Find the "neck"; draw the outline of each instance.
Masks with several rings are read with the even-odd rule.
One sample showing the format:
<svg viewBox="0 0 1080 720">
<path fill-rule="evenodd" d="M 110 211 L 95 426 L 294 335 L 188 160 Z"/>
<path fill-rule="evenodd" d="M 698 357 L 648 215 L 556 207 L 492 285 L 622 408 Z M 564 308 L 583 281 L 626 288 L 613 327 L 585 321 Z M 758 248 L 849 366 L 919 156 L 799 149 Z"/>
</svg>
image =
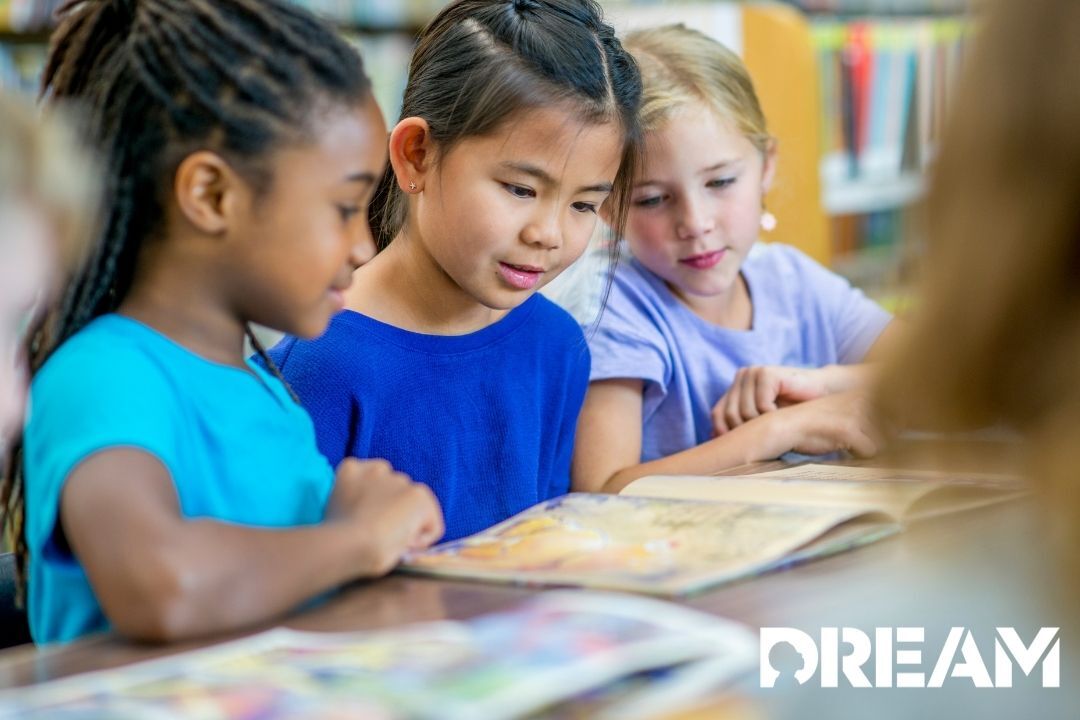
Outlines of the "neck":
<svg viewBox="0 0 1080 720">
<path fill-rule="evenodd" d="M 119 308 L 120 313 L 144 323 L 191 351 L 213 362 L 248 369 L 244 360 L 245 324 L 229 307 L 220 292 L 221 286 L 203 264 L 166 251 L 163 243 L 146 247 L 143 251 L 132 287 Z"/>
<path fill-rule="evenodd" d="M 752 300 L 743 275 L 740 271 L 726 292 L 717 295 L 699 296 L 683 292 L 668 284 L 669 288 L 676 297 L 693 312 L 706 321 L 721 327 L 737 330 L 752 330 L 753 315 Z"/>
<path fill-rule="evenodd" d="M 448 275 L 427 250 L 413 227 L 399 233 L 386 249 L 356 271 L 347 300 L 348 308 L 391 325 L 415 332 L 438 335 L 462 335 L 487 327 L 505 316 L 509 311 L 489 308 L 468 294 Z"/>
</svg>

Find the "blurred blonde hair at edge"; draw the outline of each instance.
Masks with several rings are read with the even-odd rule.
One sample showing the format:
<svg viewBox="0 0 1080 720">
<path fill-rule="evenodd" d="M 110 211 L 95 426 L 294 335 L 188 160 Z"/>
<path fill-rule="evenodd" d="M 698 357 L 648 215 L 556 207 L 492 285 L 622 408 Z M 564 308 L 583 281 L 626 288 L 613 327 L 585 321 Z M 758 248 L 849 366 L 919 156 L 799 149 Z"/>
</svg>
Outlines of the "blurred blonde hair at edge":
<svg viewBox="0 0 1080 720">
<path fill-rule="evenodd" d="M 910 340 L 893 358 L 884 379 L 880 399 L 885 418 L 903 427 L 954 430 L 1004 424 L 1022 433 L 1029 442 L 1026 466 L 1049 511 L 1049 538 L 1066 563 L 1061 576 L 1073 598 L 1080 596 L 1080 416 L 1080 3 L 1075 0 L 986 0 L 976 5 L 973 38 L 931 178 L 925 211 L 928 246 L 922 259 L 923 289 Z"/>
<path fill-rule="evenodd" d="M 32 347 L 51 331 L 42 322 L 44 306 L 53 302 L 68 273 L 76 269 L 89 251 L 88 244 L 96 222 L 100 187 L 96 180 L 94 159 L 81 147 L 72 117 L 55 113 L 41 114 L 24 98 L 0 92 L 0 276 L 5 287 L 0 287 L 0 363 L 0 440 L 0 465 L 21 460 L 5 451 L 7 428 L 21 416 L 27 372 L 21 370 Z M 7 484 L 0 488 L 0 509 L 6 509 L 13 499 Z M 8 548 L 14 538 L 0 537 L 0 549 Z M 13 312 L 22 317 L 13 328 L 7 320 Z"/>
<path fill-rule="evenodd" d="M 72 123 L 76 118 L 53 112 L 43 115 L 23 98 L 0 92 L 0 207 L 9 203 L 31 208 L 46 219 L 55 241 L 55 256 L 62 271 L 72 270 L 83 258 L 92 229 L 98 200 L 93 180 L 94 161 L 81 146 Z M 7 239 L 0 237 L 0 244 Z"/>
</svg>

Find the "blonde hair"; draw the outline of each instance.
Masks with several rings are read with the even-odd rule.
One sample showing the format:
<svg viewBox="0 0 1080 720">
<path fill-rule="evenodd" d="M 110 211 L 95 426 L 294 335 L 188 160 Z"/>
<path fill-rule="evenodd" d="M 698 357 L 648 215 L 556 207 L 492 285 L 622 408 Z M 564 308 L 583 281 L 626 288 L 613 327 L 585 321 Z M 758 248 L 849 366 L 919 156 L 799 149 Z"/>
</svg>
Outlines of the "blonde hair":
<svg viewBox="0 0 1080 720">
<path fill-rule="evenodd" d="M 641 119 L 644 132 L 655 131 L 664 125 L 676 111 L 686 107 L 703 103 L 728 122 L 762 152 L 766 152 L 773 138 L 768 133 L 765 118 L 746 67 L 736 54 L 715 40 L 681 23 L 633 32 L 627 35 L 624 44 L 637 61 L 641 72 L 643 87 Z"/>
<path fill-rule="evenodd" d="M 61 273 L 74 273 L 84 261 L 92 234 L 96 228 L 99 189 L 94 172 L 95 164 L 88 153 L 81 147 L 70 123 L 54 114 L 39 115 L 29 104 L 16 98 L 0 94 L 0 215 L 15 207 L 29 207 L 46 221 L 56 243 L 49 254 L 57 259 Z M 0 532 L 0 551 L 21 544 L 21 516 L 17 525 L 11 518 L 11 504 L 22 502 L 21 494 L 13 489 L 7 478 L 13 464 L 19 462 L 19 455 L 0 445 Z M 7 263 L 18 261 L 6 256 L 10 239 L 0 232 L 0 261 Z M 45 321 L 38 319 L 35 324 L 42 327 Z"/>
<path fill-rule="evenodd" d="M 69 123 L 53 115 L 40 115 L 27 103 L 13 97 L 0 95 L 0 208 L 7 203 L 23 205 L 28 203 L 39 210 L 49 221 L 56 234 L 58 255 L 64 269 L 74 269 L 83 258 L 89 236 L 93 230 L 97 207 L 97 189 L 93 180 L 93 163 L 87 152 L 81 147 Z"/>
<path fill-rule="evenodd" d="M 901 424 L 957 429 L 1004 422 L 1023 432 L 1031 440 L 1032 472 L 1069 535 L 1062 544 L 1073 560 L 1067 576 L 1075 579 L 1080 562 L 1080 502 L 1076 498 L 1080 418 L 1080 135 L 1080 6 L 1075 0 L 1029 0 L 1023 4 L 999 0 L 983 4 L 983 17 L 952 105 L 953 111 L 931 179 L 926 210 L 928 242 L 921 307 L 909 343 L 893 360 L 880 398 L 886 415 Z"/>
</svg>

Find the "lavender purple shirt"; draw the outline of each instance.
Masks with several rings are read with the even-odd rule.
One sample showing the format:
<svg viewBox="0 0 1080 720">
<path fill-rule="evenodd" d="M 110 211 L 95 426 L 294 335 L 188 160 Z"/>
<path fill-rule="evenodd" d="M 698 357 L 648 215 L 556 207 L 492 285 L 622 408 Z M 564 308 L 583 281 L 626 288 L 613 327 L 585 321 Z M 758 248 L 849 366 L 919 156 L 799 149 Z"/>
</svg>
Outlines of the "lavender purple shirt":
<svg viewBox="0 0 1080 720">
<path fill-rule="evenodd" d="M 619 265 L 606 306 L 593 333 L 586 328 L 592 359 L 590 380 L 637 379 L 644 381 L 642 463 L 691 448 L 712 438 L 711 410 L 725 393 L 739 368 L 751 365 L 779 365 L 809 367 L 860 362 L 892 317 L 852 285 L 791 246 L 761 243 L 753 248 L 741 270 L 751 293 L 753 311 L 751 330 L 726 329 L 701 319 L 674 296 L 662 280 L 628 255 Z"/>
</svg>

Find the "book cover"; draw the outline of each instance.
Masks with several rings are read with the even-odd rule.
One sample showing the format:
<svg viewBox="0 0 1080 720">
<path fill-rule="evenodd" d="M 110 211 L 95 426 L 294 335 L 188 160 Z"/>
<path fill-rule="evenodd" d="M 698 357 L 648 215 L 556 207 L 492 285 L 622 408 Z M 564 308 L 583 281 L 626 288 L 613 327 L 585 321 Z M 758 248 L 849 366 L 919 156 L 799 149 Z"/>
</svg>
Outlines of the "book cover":
<svg viewBox="0 0 1080 720">
<path fill-rule="evenodd" d="M 303 718 L 493 720 L 520 717 L 622 681 L 613 710 L 620 718 L 632 706 L 666 697 L 666 702 L 714 689 L 755 668 L 757 660 L 757 635 L 740 624 L 660 601 L 633 596 L 575 591 L 542 594 L 510 611 L 481 616 L 465 622 L 425 623 L 372 633 L 311 633 L 279 628 L 233 642 L 144 663 L 0 693 L 0 718 L 97 718 L 151 720 L 181 718 L 228 720 Z M 657 683 L 646 674 L 660 671 Z"/>
</svg>

